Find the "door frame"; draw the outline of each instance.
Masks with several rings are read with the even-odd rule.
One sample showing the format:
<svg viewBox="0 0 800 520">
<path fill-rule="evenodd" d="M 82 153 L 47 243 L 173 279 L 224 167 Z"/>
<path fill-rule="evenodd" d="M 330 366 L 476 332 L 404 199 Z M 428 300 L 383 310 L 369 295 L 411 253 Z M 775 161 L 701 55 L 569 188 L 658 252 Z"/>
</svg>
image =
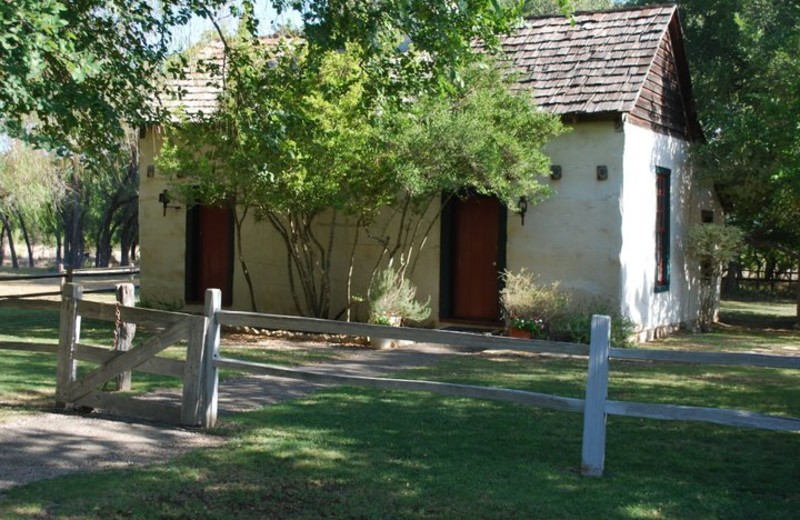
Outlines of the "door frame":
<svg viewBox="0 0 800 520">
<path fill-rule="evenodd" d="M 195 298 L 194 295 L 197 282 L 198 260 L 194 254 L 198 246 L 196 235 L 199 225 L 199 208 L 204 205 L 194 204 L 187 208 L 186 216 L 185 247 L 185 293 L 184 297 L 187 304 L 203 304 L 203 297 Z M 234 217 L 232 209 L 226 205 L 225 208 L 228 214 L 228 241 L 227 248 L 228 256 L 227 263 L 228 267 L 226 272 L 227 286 L 218 288 L 222 291 L 222 306 L 231 306 L 233 297 L 234 259 L 235 233 Z"/>
<path fill-rule="evenodd" d="M 454 237 L 455 223 L 454 205 L 458 198 L 457 194 L 443 194 L 441 198 L 442 210 L 440 220 L 440 279 L 439 302 L 439 321 L 480 323 L 475 320 L 468 320 L 453 317 L 454 265 L 455 243 Z M 505 271 L 507 263 L 507 232 L 508 210 L 506 205 L 499 201 L 498 235 L 497 252 L 498 250 L 497 267 L 498 274 Z M 502 277 L 498 275 L 497 286 L 497 295 L 498 299 L 504 284 Z M 478 196 L 472 193 L 466 197 Z M 501 316 L 498 316 L 497 321 L 501 321 Z"/>
</svg>

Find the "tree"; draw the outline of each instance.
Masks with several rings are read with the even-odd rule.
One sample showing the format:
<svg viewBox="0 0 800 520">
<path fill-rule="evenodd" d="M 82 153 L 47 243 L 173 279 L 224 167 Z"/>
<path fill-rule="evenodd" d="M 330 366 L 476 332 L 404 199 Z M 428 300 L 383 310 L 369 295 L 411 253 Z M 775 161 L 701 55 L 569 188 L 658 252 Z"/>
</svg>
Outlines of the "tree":
<svg viewBox="0 0 800 520">
<path fill-rule="evenodd" d="M 155 120 L 157 109 L 152 98 L 159 69 L 168 53 L 171 32 L 174 27 L 186 23 L 193 15 L 210 16 L 212 10 L 226 3 L 222 0 L 191 1 L 163 0 L 157 3 L 150 0 L 16 0 L 0 4 L 0 122 L 3 131 L 45 148 L 65 148 L 83 153 L 115 147 L 122 136 L 125 121 L 134 125 Z"/>
<path fill-rule="evenodd" d="M 43 216 L 51 202 L 60 198 L 63 191 L 63 186 L 52 158 L 49 154 L 32 148 L 19 140 L 7 140 L 5 150 L 0 156 L 0 220 L 3 224 L 3 231 L 9 243 L 13 267 L 19 267 L 13 239 L 12 224 L 15 219 L 23 234 L 28 253 L 28 265 L 33 268 L 34 264 L 30 223 L 35 222 Z"/>
<path fill-rule="evenodd" d="M 713 326 L 720 282 L 723 266 L 738 255 L 743 248 L 742 232 L 737 228 L 720 224 L 705 223 L 696 226 L 691 229 L 688 236 L 687 249 L 690 255 L 697 260 L 701 269 L 700 290 L 699 325 L 702 332 L 709 332 Z"/>
<path fill-rule="evenodd" d="M 510 92 L 495 68 L 485 65 L 459 69 L 460 82 L 447 89 L 421 88 L 413 81 L 404 85 L 407 95 L 377 96 L 367 57 L 358 44 L 312 56 L 313 46 L 291 39 L 273 48 L 246 44 L 229 48 L 226 86 L 216 111 L 197 120 L 169 127 L 158 165 L 160 170 L 172 174 L 192 199 L 209 203 L 229 203 L 237 212 L 237 231 L 248 211 L 272 226 L 283 241 L 287 253 L 290 283 L 298 312 L 321 317 L 330 316 L 331 258 L 337 219 L 347 219 L 368 230 L 381 208 L 391 206 L 403 218 L 396 238 L 371 233 L 381 241 L 384 257 L 392 258 L 404 252 L 401 245 L 424 237 L 413 217 L 438 194 L 468 188 L 497 195 L 513 206 L 518 196 L 526 194 L 533 200 L 543 196 L 545 188 L 534 180 L 548 171 L 549 163 L 540 149 L 547 137 L 560 131 L 558 119 L 537 111 L 528 97 Z M 243 270 L 251 285 L 251 304 L 256 304 L 238 234 L 237 240 Z M 319 226 L 319 215 L 330 211 L 332 224 Z"/>
<path fill-rule="evenodd" d="M 526 16 L 540 16 L 572 13 L 576 11 L 591 11 L 606 10 L 614 8 L 616 4 L 611 0 L 570 0 L 566 2 L 554 0 L 524 0 L 522 3 L 521 12 Z"/>
</svg>

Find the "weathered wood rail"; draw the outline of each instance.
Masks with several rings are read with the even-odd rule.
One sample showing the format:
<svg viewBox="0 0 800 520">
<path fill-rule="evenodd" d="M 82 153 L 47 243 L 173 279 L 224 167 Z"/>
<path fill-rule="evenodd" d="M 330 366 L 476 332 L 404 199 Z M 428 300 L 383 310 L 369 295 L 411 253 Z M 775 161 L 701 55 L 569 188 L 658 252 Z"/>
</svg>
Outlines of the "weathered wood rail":
<svg viewBox="0 0 800 520">
<path fill-rule="evenodd" d="M 60 280 L 61 287 L 67 283 L 73 283 L 77 280 L 82 280 L 94 278 L 104 278 L 94 283 L 105 285 L 110 283 L 108 279 L 119 279 L 121 284 L 125 281 L 132 282 L 136 275 L 140 274 L 139 268 L 134 266 L 121 267 L 65 269 L 59 263 L 59 270 L 55 272 L 38 274 L 14 275 L 0 275 L 0 283 L 7 282 L 55 279 Z M 43 291 L 21 294 L 0 296 L 0 305 L 19 307 L 18 303 L 21 299 L 51 296 L 59 296 L 61 293 L 60 289 L 56 291 Z M 115 290 L 108 288 L 88 289 L 84 287 L 83 294 L 109 292 Z"/>
<path fill-rule="evenodd" d="M 206 310 L 210 326 L 218 328 L 222 325 L 245 326 L 313 333 L 362 335 L 418 342 L 445 344 L 482 350 L 509 350 L 560 355 L 588 356 L 588 375 L 584 400 L 527 391 L 425 381 L 351 376 L 317 372 L 236 360 L 219 356 L 218 346 L 209 341 L 207 357 L 213 361 L 214 372 L 219 368 L 228 368 L 258 374 L 316 382 L 410 391 L 426 391 L 449 395 L 511 402 L 562 411 L 584 413 L 584 421 L 581 470 L 584 475 L 599 476 L 603 473 L 605 455 L 606 417 L 610 415 L 657 419 L 710 422 L 723 425 L 785 431 L 800 431 L 800 419 L 774 416 L 739 410 L 617 401 L 608 400 L 609 361 L 613 359 L 635 361 L 752 366 L 800 370 L 800 359 L 769 355 L 707 352 L 701 353 L 638 349 L 610 348 L 610 317 L 593 316 L 590 345 L 535 340 L 521 341 L 517 339 L 437 330 L 389 327 L 362 323 L 349 323 L 308 318 L 218 310 L 213 290 L 207 296 Z"/>
<path fill-rule="evenodd" d="M 593 316 L 590 345 L 508 338 L 438 330 L 403 328 L 296 317 L 221 310 L 220 292 L 214 288 L 206 292 L 205 317 L 132 307 L 132 289 L 120 289 L 117 305 L 89 302 L 82 299 L 80 285 L 66 284 L 62 295 L 59 345 L 11 342 L 0 343 L 0 348 L 58 353 L 57 401 L 61 407 L 73 404 L 101 408 L 114 413 L 209 427 L 215 424 L 217 416 L 218 370 L 224 368 L 257 374 L 315 382 L 407 391 L 424 391 L 456 396 L 502 401 L 584 414 L 581 472 L 585 475 L 600 476 L 604 469 L 607 415 L 654 419 L 710 422 L 723 425 L 800 432 L 800 419 L 774 416 L 739 410 L 608 400 L 609 360 L 753 366 L 786 369 L 800 369 L 800 358 L 740 353 L 700 353 L 639 349 L 610 348 L 610 319 L 606 316 Z M 369 377 L 329 373 L 257 363 L 222 357 L 219 351 L 220 329 L 223 325 L 255 327 L 313 333 L 361 335 L 458 346 L 476 350 L 505 350 L 588 357 L 588 375 L 584 399 L 519 390 L 429 381 Z M 108 381 L 116 378 L 121 389 L 130 384 L 130 370 L 183 378 L 182 403 L 176 404 L 140 400 L 97 390 Z M 80 342 L 80 317 L 114 321 L 120 337 L 114 350 Z M 183 339 L 187 340 L 186 361 L 156 357 L 164 348 Z M 144 325 L 160 333 L 132 348 L 133 324 Z M 101 364 L 78 379 L 74 374 L 77 360 Z"/>
</svg>

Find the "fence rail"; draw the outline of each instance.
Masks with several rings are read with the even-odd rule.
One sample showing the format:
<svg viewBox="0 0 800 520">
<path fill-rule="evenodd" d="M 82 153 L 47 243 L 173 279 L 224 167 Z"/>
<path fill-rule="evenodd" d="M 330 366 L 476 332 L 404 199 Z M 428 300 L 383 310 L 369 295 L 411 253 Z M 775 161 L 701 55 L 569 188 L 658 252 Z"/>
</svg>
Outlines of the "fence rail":
<svg viewBox="0 0 800 520">
<path fill-rule="evenodd" d="M 11 281 L 20 281 L 50 279 L 64 279 L 67 283 L 71 283 L 77 278 L 101 277 L 124 276 L 130 276 L 140 274 L 139 267 L 118 267 L 116 268 L 101 268 L 69 269 L 61 271 L 50 273 L 27 275 L 0 275 L 0 282 Z"/>
<path fill-rule="evenodd" d="M 590 345 L 518 339 L 439 330 L 403 328 L 296 317 L 220 310 L 221 292 L 215 289 L 207 290 L 204 317 L 132 307 L 132 285 L 121 286 L 116 305 L 84 301 L 80 285 L 66 284 L 61 303 L 59 345 L 40 343 L 0 342 L 0 348 L 58 354 L 57 401 L 62 407 L 70 403 L 102 408 L 115 413 L 140 416 L 192 425 L 212 426 L 216 423 L 219 386 L 218 370 L 225 367 L 255 374 L 315 382 L 408 391 L 425 391 L 447 395 L 501 401 L 584 414 L 581 473 L 591 476 L 602 476 L 605 459 L 607 415 L 667 420 L 700 421 L 730 426 L 758 428 L 780 431 L 800 431 L 800 419 L 775 416 L 740 410 L 608 400 L 609 364 L 611 360 L 752 366 L 800 370 L 800 359 L 749 353 L 698 353 L 642 349 L 610 348 L 610 317 L 593 315 Z M 219 353 L 220 329 L 224 324 L 317 333 L 357 335 L 451 345 L 476 350 L 505 350 L 588 357 L 585 398 L 581 399 L 521 390 L 430 381 L 358 376 L 271 365 L 222 357 Z M 130 370 L 183 378 L 183 391 L 180 404 L 138 400 L 97 390 L 108 381 L 117 378 L 121 389 L 130 384 Z M 116 350 L 79 342 L 81 317 L 113 321 L 120 339 Z M 187 341 L 186 360 L 173 360 L 155 356 L 166 347 L 183 339 Z M 143 325 L 160 332 L 133 348 L 131 344 L 135 330 L 126 329 L 134 324 Z M 75 371 L 78 360 L 100 364 L 78 380 Z"/>
<path fill-rule="evenodd" d="M 781 431 L 800 431 L 800 419 L 774 416 L 739 410 L 608 400 L 609 361 L 615 360 L 725 365 L 740 365 L 777 368 L 800 369 L 800 358 L 745 353 L 687 352 L 641 349 L 610 348 L 610 317 L 594 316 L 592 320 L 591 341 L 589 346 L 577 344 L 535 340 L 521 341 L 517 339 L 449 331 L 390 327 L 370 324 L 341 322 L 299 317 L 218 310 L 219 306 L 207 304 L 206 311 L 210 324 L 244 326 L 317 333 L 358 335 L 450 345 L 480 350 L 496 349 L 588 357 L 588 375 L 584 399 L 517 390 L 425 381 L 366 377 L 315 372 L 311 370 L 289 368 L 220 357 L 218 344 L 207 346 L 207 355 L 213 362 L 213 372 L 220 368 L 231 368 L 256 374 L 318 382 L 410 391 L 426 391 L 449 395 L 511 402 L 561 411 L 584 413 L 584 422 L 581 471 L 584 475 L 599 476 L 603 474 L 606 439 L 606 416 L 611 415 L 653 419 L 709 422 L 728 426 L 757 428 Z"/>
</svg>

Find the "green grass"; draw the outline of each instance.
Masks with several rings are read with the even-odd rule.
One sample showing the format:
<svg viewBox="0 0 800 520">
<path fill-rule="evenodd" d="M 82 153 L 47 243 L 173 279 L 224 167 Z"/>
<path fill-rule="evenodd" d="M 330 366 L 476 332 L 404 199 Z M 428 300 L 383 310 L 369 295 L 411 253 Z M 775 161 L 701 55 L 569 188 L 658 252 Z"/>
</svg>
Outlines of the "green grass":
<svg viewBox="0 0 800 520">
<path fill-rule="evenodd" d="M 86 519 L 116 518 L 311 519 L 795 519 L 800 508 L 800 435 L 724 427 L 710 424 L 609 417 L 605 475 L 601 480 L 579 476 L 582 416 L 508 404 L 415 393 L 339 388 L 224 420 L 218 431 L 228 439 L 222 447 L 190 453 L 166 464 L 141 469 L 69 476 L 12 489 L 0 503 L 0 517 L 12 519 L 55 518 Z M 614 399 L 731 407 L 800 417 L 800 375 L 794 371 L 750 368 L 694 368 L 676 364 L 613 362 L 609 394 Z M 582 397 L 586 360 L 488 354 L 455 358 L 431 368 L 404 373 L 409 377 L 508 387 Z M 717 334 L 731 350 L 777 349 L 800 344 L 800 332 L 785 329 L 770 340 L 773 330 L 727 325 Z M 692 335 L 666 340 L 669 348 L 719 349 Z"/>
<path fill-rule="evenodd" d="M 0 350 L 0 421 L 6 421 L 27 413 L 52 406 L 55 394 L 56 358 L 55 354 Z M 59 319 L 58 313 L 54 311 L 35 311 L 0 308 L 0 341 L 16 341 L 57 344 Z M 225 341 L 221 347 L 223 355 L 258 362 L 282 365 L 298 365 L 339 359 L 345 355 L 342 349 L 323 348 L 309 349 L 277 349 L 254 342 L 236 341 Z M 81 342 L 110 348 L 113 343 L 112 323 L 83 319 L 81 329 Z M 149 392 L 159 388 L 178 388 L 183 383 L 180 379 L 143 373 L 134 371 L 132 393 L 137 394 Z M 186 344 L 182 343 L 164 350 L 159 356 L 175 359 L 185 359 Z M 92 363 L 78 362 L 78 376 L 95 367 Z M 221 378 L 242 376 L 241 372 L 221 371 Z M 149 338 L 149 334 L 138 332 L 134 344 Z"/>
</svg>

